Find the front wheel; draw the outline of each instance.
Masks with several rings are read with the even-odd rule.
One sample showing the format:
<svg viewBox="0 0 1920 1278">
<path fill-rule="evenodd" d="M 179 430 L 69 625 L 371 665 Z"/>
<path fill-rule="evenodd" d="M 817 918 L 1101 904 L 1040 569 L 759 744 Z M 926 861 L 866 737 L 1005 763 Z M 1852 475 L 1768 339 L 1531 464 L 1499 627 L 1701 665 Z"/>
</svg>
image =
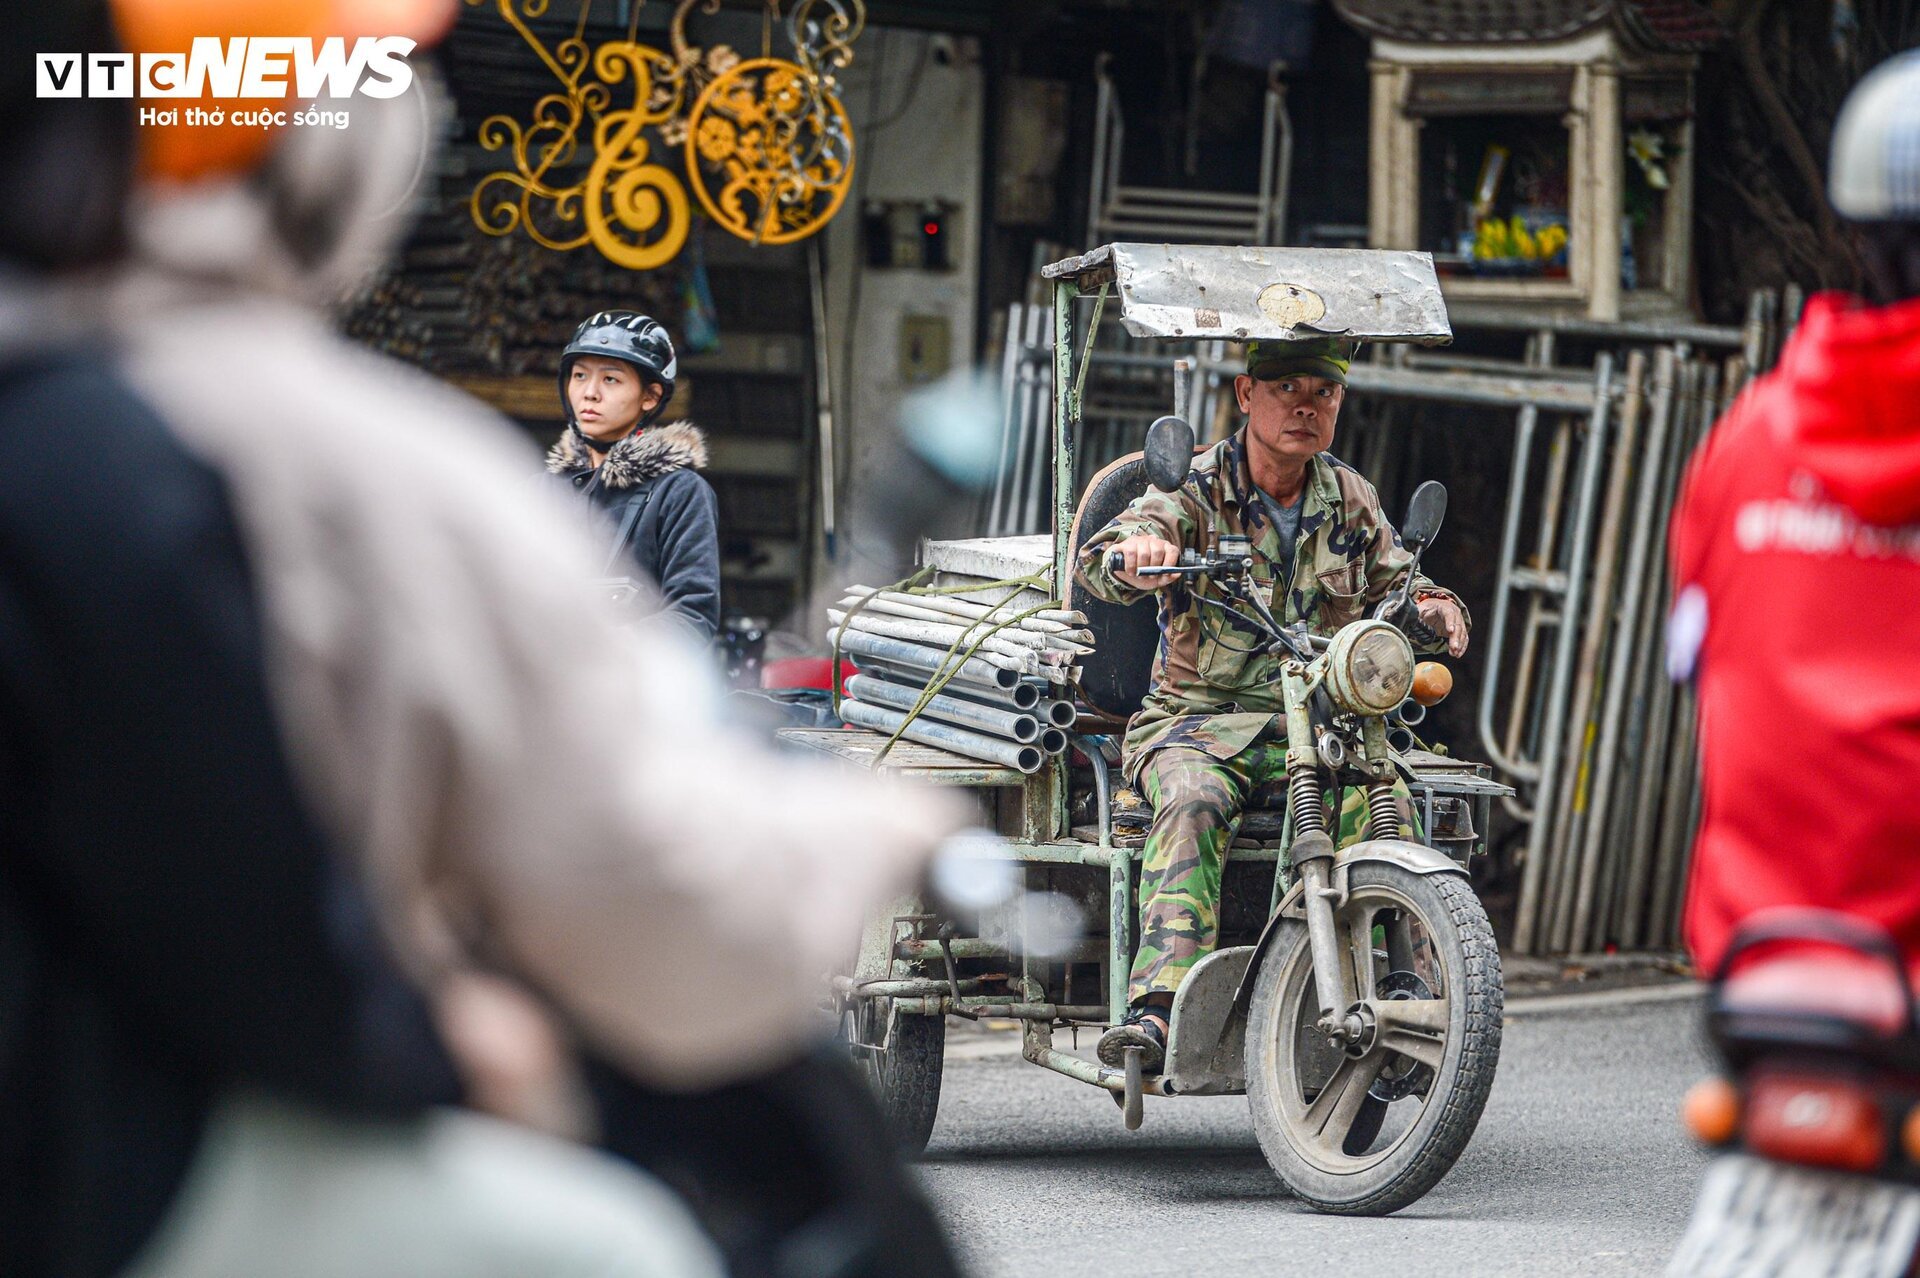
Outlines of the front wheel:
<svg viewBox="0 0 1920 1278">
<path fill-rule="evenodd" d="M 1343 954 L 1362 1000 L 1363 1036 L 1343 1047 L 1322 1034 L 1306 925 L 1288 920 L 1263 957 L 1251 1000 L 1246 1042 L 1248 1096 L 1257 1138 L 1271 1167 L 1299 1198 L 1325 1213 L 1383 1216 L 1416 1201 L 1441 1180 L 1467 1145 L 1487 1100 L 1497 1063 L 1504 1001 L 1500 960 L 1484 910 L 1467 881 L 1452 874 L 1421 875 L 1385 862 L 1358 862 L 1349 870 L 1348 899 L 1334 916 Z"/>
</svg>

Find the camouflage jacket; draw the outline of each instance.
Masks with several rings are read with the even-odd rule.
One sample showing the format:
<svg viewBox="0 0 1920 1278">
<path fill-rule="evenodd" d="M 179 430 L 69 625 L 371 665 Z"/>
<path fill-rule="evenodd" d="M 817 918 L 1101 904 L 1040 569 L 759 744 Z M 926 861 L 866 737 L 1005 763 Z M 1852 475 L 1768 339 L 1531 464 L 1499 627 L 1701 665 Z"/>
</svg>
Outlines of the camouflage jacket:
<svg viewBox="0 0 1920 1278">
<path fill-rule="evenodd" d="M 1321 455 L 1310 462 L 1294 557 L 1294 572 L 1283 593 L 1275 590 L 1280 542 L 1249 476 L 1244 430 L 1197 456 L 1193 471 L 1183 488 L 1170 494 L 1151 489 L 1083 544 L 1076 575 L 1093 594 L 1114 603 L 1132 603 L 1148 593 L 1120 582 L 1105 568 L 1105 546 L 1135 534 L 1153 534 L 1187 548 L 1204 549 L 1218 534 L 1243 533 L 1254 542 L 1254 586 L 1282 625 L 1305 618 L 1314 633 L 1329 634 L 1360 616 L 1402 581 L 1412 558 L 1387 520 L 1373 486 L 1350 467 Z M 1192 746 L 1224 760 L 1247 747 L 1283 707 L 1277 678 L 1280 659 L 1257 650 L 1257 637 L 1218 611 L 1195 602 L 1185 581 L 1158 590 L 1159 644 L 1153 668 L 1153 688 L 1131 720 L 1125 739 L 1126 773 L 1131 780 L 1150 751 L 1174 745 Z M 1417 597 L 1459 598 L 1422 577 L 1414 583 Z"/>
</svg>

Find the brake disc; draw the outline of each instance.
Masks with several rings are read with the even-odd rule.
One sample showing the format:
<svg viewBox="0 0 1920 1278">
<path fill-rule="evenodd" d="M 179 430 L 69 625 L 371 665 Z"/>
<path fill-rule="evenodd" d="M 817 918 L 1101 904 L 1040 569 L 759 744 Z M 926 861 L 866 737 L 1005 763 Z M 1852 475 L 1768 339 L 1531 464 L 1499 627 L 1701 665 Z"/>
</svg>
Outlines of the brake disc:
<svg viewBox="0 0 1920 1278">
<path fill-rule="evenodd" d="M 1425 1064 L 1403 1055 L 1396 1055 L 1395 1059 L 1382 1070 L 1369 1090 L 1369 1096 L 1388 1102 L 1396 1101 L 1411 1095 L 1426 1095 L 1434 1080 L 1433 1070 Z M 1376 997 L 1383 1001 L 1404 1001 L 1432 999 L 1432 990 L 1417 974 L 1406 971 L 1393 971 L 1378 983 Z"/>
</svg>

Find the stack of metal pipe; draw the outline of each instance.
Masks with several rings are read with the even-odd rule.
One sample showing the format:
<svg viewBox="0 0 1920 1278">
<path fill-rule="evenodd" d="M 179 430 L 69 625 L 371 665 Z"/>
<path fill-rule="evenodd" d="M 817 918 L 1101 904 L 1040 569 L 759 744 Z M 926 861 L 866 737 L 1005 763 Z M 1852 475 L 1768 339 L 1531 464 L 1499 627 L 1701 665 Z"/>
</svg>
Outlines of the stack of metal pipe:
<svg viewBox="0 0 1920 1278">
<path fill-rule="evenodd" d="M 959 598 L 853 586 L 828 614 L 830 632 L 861 673 L 850 679 L 839 712 L 846 723 L 1032 774 L 1066 748 L 1075 713 L 1071 692 L 1081 657 L 1093 649 L 1084 614 L 1053 609 L 1015 611 Z"/>
<path fill-rule="evenodd" d="M 1488 361 L 1419 354 L 1401 365 L 1435 379 L 1453 371 L 1510 373 L 1520 401 L 1512 477 L 1479 713 L 1482 747 L 1522 793 L 1508 810 L 1527 826 L 1513 947 L 1536 954 L 1677 947 L 1691 841 L 1699 813 L 1692 691 L 1669 683 L 1664 668 L 1664 621 L 1670 594 L 1666 534 L 1686 463 L 1697 445 L 1754 373 L 1771 365 L 1797 315 L 1800 297 L 1790 290 L 1756 297 L 1743 327 L 1566 324 L 1534 333 L 1524 365 L 1496 371 Z M 1571 372 L 1554 359 L 1560 339 L 1600 344 L 1590 377 L 1590 405 L 1538 389 Z M 1533 448 L 1540 427 L 1551 430 L 1544 457 Z"/>
<path fill-rule="evenodd" d="M 1677 947 L 1688 855 L 1699 809 L 1692 692 L 1669 681 L 1664 664 L 1664 625 L 1670 593 L 1666 535 L 1684 468 L 1694 449 L 1747 377 L 1742 356 L 1720 364 L 1668 348 L 1629 355 L 1612 438 L 1582 470 L 1607 476 L 1584 546 L 1583 593 L 1563 596 L 1573 621 L 1558 661 L 1546 658 L 1538 714 L 1517 700 L 1509 719 L 1509 746 L 1532 749 L 1539 761 L 1531 791 L 1532 810 L 1515 941 L 1523 952 L 1558 953 Z M 1529 625 L 1562 629 L 1563 621 L 1529 619 Z"/>
</svg>

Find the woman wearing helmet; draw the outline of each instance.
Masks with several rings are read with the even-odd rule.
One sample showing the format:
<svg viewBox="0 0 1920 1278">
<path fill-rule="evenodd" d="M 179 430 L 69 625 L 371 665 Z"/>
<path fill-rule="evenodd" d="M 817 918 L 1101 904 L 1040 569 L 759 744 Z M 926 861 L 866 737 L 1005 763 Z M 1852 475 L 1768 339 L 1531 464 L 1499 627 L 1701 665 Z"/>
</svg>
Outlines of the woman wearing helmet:
<svg viewBox="0 0 1920 1278">
<path fill-rule="evenodd" d="M 711 641 L 720 622 L 717 502 L 712 488 L 697 472 L 708 459 L 703 433 L 689 422 L 651 425 L 672 395 L 677 366 L 672 344 L 662 324 L 632 311 L 604 311 L 580 324 L 562 353 L 558 380 L 568 425 L 547 456 L 547 469 L 584 500 L 601 526 L 605 576 L 625 575 L 624 563 L 636 564 L 644 578 L 657 585 L 671 611 Z"/>
</svg>

